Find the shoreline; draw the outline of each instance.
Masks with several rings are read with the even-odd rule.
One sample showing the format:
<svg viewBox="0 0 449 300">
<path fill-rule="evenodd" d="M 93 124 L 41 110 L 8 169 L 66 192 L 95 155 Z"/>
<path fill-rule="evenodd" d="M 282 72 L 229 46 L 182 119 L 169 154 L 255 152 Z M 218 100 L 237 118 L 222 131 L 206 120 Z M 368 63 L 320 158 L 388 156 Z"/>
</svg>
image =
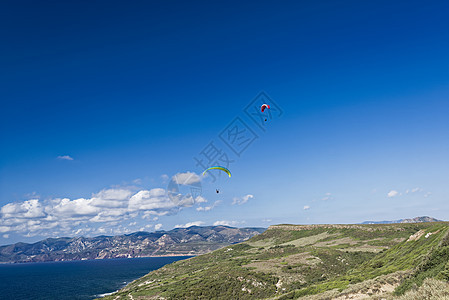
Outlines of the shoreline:
<svg viewBox="0 0 449 300">
<path fill-rule="evenodd" d="M 177 255 L 167 254 L 169 255 L 150 256 L 146 256 L 126 257 L 121 257 L 103 258 L 83 259 L 63 260 L 59 260 L 37 261 L 27 261 L 5 262 L 0 262 L 0 265 L 11 265 L 26 264 L 43 263 L 47 263 L 68 262 L 72 262 L 91 261 L 112 260 L 117 259 L 121 259 L 125 260 L 128 259 L 149 258 L 173 257 L 194 257 L 202 254 L 184 255 Z"/>
</svg>

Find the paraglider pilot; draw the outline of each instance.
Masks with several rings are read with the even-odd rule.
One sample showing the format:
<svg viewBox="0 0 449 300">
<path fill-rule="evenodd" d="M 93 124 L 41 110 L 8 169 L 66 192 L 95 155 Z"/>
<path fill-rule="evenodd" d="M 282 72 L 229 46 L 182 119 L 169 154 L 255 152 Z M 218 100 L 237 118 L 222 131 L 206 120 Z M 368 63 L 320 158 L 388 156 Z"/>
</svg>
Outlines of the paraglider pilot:
<svg viewBox="0 0 449 300">
<path fill-rule="evenodd" d="M 261 112 L 264 112 L 265 109 L 270 109 L 270 106 L 267 104 L 263 104 L 261 107 Z M 265 118 L 265 121 L 267 121 L 267 118 Z"/>
</svg>

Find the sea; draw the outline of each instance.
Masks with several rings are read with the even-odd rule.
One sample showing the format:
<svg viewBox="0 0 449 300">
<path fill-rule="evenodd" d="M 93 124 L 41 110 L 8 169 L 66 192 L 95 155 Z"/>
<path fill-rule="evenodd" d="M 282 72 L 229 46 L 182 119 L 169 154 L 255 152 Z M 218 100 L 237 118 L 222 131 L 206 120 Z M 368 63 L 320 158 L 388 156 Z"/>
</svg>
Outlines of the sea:
<svg viewBox="0 0 449 300">
<path fill-rule="evenodd" d="M 143 276 L 151 271 L 173 262 L 191 257 L 192 256 L 181 256 L 177 257 L 161 257 L 95 260 L 53 262 L 9 264 L 0 264 L 0 299 L 5 300 L 25 299 L 30 300 L 62 300 L 66 299 L 77 300 L 86 300 L 104 296 L 120 289 L 130 282 Z"/>
</svg>

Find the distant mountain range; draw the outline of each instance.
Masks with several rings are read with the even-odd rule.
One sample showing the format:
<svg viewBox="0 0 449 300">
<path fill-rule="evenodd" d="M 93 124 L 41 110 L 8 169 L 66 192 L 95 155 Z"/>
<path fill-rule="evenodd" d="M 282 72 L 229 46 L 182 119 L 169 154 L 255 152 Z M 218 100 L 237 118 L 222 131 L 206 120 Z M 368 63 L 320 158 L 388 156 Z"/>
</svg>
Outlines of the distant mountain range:
<svg viewBox="0 0 449 300">
<path fill-rule="evenodd" d="M 434 219 L 436 218 L 425 216 L 421 216 L 423 217 L 417 217 L 409 219 L 402 219 L 391 221 L 366 221 L 360 224 L 383 224 L 402 223 L 413 223 L 432 222 L 442 222 L 442 220 Z"/>
<path fill-rule="evenodd" d="M 228 245 L 245 241 L 258 234 L 264 232 L 267 228 L 236 228 L 225 226 L 193 226 L 188 228 L 177 228 L 169 231 L 145 232 L 138 232 L 126 235 L 110 236 L 62 238 L 49 238 L 32 244 L 24 243 L 18 243 L 0 247 L 0 263 L 59 261 L 118 258 L 130 258 L 137 257 L 194 255 L 204 254 Z"/>
</svg>

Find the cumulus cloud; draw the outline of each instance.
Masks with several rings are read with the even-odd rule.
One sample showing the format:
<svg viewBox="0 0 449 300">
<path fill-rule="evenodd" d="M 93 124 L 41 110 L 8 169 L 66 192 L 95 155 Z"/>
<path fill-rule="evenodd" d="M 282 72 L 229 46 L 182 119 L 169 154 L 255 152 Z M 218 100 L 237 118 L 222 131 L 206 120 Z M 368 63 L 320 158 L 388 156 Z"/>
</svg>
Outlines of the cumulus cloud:
<svg viewBox="0 0 449 300">
<path fill-rule="evenodd" d="M 168 198 L 164 189 L 160 188 L 156 188 L 151 190 L 142 190 L 133 195 L 129 200 L 128 205 L 128 209 L 131 211 L 148 210 L 152 210 L 169 209 L 175 207 L 175 203 Z"/>
<path fill-rule="evenodd" d="M 303 210 L 309 210 L 310 208 L 310 206 L 309 205 L 305 205 L 303 208 Z"/>
<path fill-rule="evenodd" d="M 205 224 L 205 222 L 201 221 L 196 221 L 192 222 L 189 222 L 185 224 L 181 224 L 175 225 L 175 228 L 187 228 L 193 226 L 201 226 Z"/>
<path fill-rule="evenodd" d="M 215 226 L 228 226 L 233 227 L 231 226 L 236 226 L 241 223 L 243 222 L 235 221 L 231 221 L 223 220 L 219 220 L 221 221 L 217 221 L 212 224 Z"/>
<path fill-rule="evenodd" d="M 101 207 L 97 207 L 92 204 L 93 199 L 78 198 L 80 199 L 71 200 L 67 198 L 61 199 L 55 199 L 54 202 L 55 205 L 47 206 L 46 211 L 51 218 L 55 217 L 57 218 L 76 219 L 86 217 L 94 216 L 101 212 Z"/>
<path fill-rule="evenodd" d="M 241 205 L 249 201 L 249 199 L 253 199 L 254 197 L 253 195 L 249 194 L 246 195 L 242 197 L 234 197 L 233 200 L 232 205 Z"/>
<path fill-rule="evenodd" d="M 388 192 L 387 196 L 390 198 L 397 196 L 399 194 L 398 191 L 394 190 L 392 190 Z"/>
<path fill-rule="evenodd" d="M 71 156 L 67 155 L 63 155 L 61 156 L 57 156 L 57 159 L 62 160 L 67 160 L 72 161 L 74 160 Z"/>
<path fill-rule="evenodd" d="M 208 201 L 204 198 L 205 197 L 200 196 L 198 196 L 197 198 L 196 196 L 195 203 L 204 203 Z"/>
<path fill-rule="evenodd" d="M 38 199 L 33 199 L 18 203 L 11 203 L 7 204 L 1 208 L 0 212 L 2 213 L 3 218 L 8 219 L 14 219 L 12 218 L 21 219 L 41 218 L 45 217 L 44 209 L 40 203 Z"/>
<path fill-rule="evenodd" d="M 128 200 L 132 193 L 130 190 L 124 189 L 108 189 L 100 191 L 99 193 L 93 195 L 91 199 L 92 201 L 92 205 L 98 207 L 103 207 L 107 208 L 116 207 L 124 207 L 128 204 Z"/>
<path fill-rule="evenodd" d="M 29 237 L 38 235 L 47 236 L 57 236 L 87 234 L 122 234 L 131 231 L 126 227 L 138 225 L 134 220 L 138 218 L 157 221 L 160 216 L 175 214 L 183 207 L 190 207 L 197 203 L 203 203 L 208 201 L 200 196 L 195 198 L 185 197 L 176 205 L 167 195 L 165 189 L 157 188 L 136 191 L 129 188 L 110 188 L 91 195 L 91 197 L 70 199 L 71 198 L 56 198 L 43 200 L 37 199 L 32 199 L 20 202 L 7 203 L 0 208 L 0 233 L 8 234 L 14 232 Z M 155 226 L 156 230 L 163 226 L 160 224 Z M 84 227 L 91 227 L 90 231 Z M 214 203 L 212 207 L 218 204 Z"/>
<path fill-rule="evenodd" d="M 197 211 L 209 211 L 216 207 L 220 202 L 221 204 L 221 201 L 219 200 L 215 201 L 211 206 L 201 207 L 201 206 L 196 208 Z"/>
<path fill-rule="evenodd" d="M 173 204 L 173 205 L 181 207 L 188 207 L 192 206 L 196 203 L 203 203 L 208 201 L 203 197 L 201 196 L 196 196 L 195 198 L 190 194 L 185 195 L 185 194 L 169 192 L 169 197 Z"/>
<path fill-rule="evenodd" d="M 190 172 L 187 172 L 183 173 L 178 173 L 171 178 L 178 184 L 185 185 L 191 185 L 197 183 L 199 183 L 201 180 L 200 175 L 199 177 L 196 173 Z"/>
<path fill-rule="evenodd" d="M 154 226 L 155 230 L 157 230 L 161 229 L 163 225 L 160 223 L 159 223 Z"/>
<path fill-rule="evenodd" d="M 3 233 L 3 232 L 7 232 L 11 231 L 11 227 L 7 226 L 0 226 L 0 232 Z"/>
<path fill-rule="evenodd" d="M 146 219 L 150 220 L 157 221 L 159 216 L 163 216 L 171 214 L 170 213 L 170 211 L 166 210 L 165 212 L 164 210 L 160 211 L 148 210 L 150 211 L 144 211 L 142 214 L 142 219 Z"/>
<path fill-rule="evenodd" d="M 405 190 L 405 194 L 408 195 L 419 193 L 425 192 L 422 188 L 418 187 L 416 187 L 414 188 Z M 424 194 L 424 197 L 428 197 L 428 195 L 426 196 L 427 193 L 431 193 L 429 192 L 428 192 Z M 401 194 L 402 193 L 398 194 L 401 195 Z"/>
<path fill-rule="evenodd" d="M 161 174 L 161 178 L 163 183 L 167 183 L 170 177 L 166 174 L 163 174 L 162 176 Z"/>
<path fill-rule="evenodd" d="M 323 201 L 332 200 L 333 198 L 331 193 L 326 193 L 324 197 L 322 199 Z"/>
</svg>

